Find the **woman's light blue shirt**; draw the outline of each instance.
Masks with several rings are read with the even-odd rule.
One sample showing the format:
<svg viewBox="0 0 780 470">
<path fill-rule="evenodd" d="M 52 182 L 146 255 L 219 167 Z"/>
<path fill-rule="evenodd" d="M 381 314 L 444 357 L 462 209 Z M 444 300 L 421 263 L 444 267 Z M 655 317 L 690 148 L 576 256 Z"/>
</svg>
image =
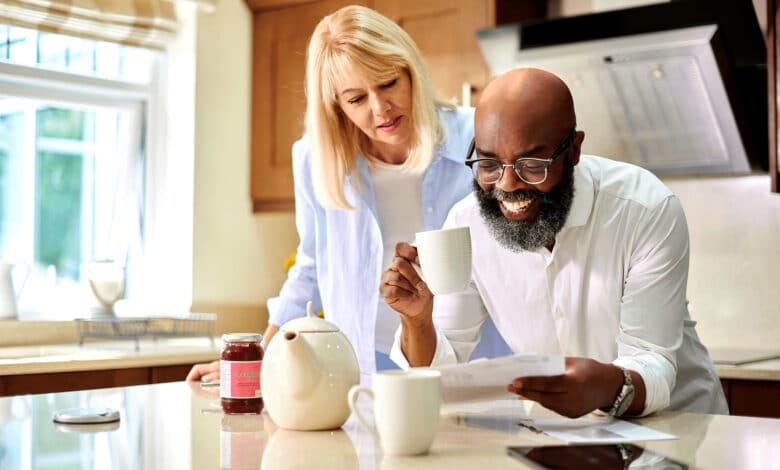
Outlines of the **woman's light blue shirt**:
<svg viewBox="0 0 780 470">
<path fill-rule="evenodd" d="M 279 325 L 305 315 L 305 304 L 311 299 L 317 312 L 322 307 L 326 319 L 336 324 L 354 346 L 362 374 L 369 374 L 375 370 L 375 322 L 380 299 L 379 286 L 382 271 L 383 243 L 377 215 L 374 191 L 368 163 L 362 156 L 357 159 L 358 186 L 348 177 L 344 188 L 347 199 L 357 210 L 325 209 L 316 200 L 312 180 L 312 160 L 309 139 L 305 136 L 293 144 L 293 167 L 297 230 L 300 238 L 296 259 L 278 296 L 268 300 L 269 323 Z M 435 156 L 424 174 L 422 190 L 422 212 L 426 230 L 438 229 L 442 226 L 451 207 L 471 191 L 473 177 L 464 163 L 465 153 L 473 136 L 473 109 L 441 109 L 439 113 L 445 132 L 444 140 L 435 149 Z M 475 354 L 491 357 L 509 352 L 500 336 L 484 331 L 481 352 Z M 491 330 L 492 325 L 487 325 L 485 330 Z"/>
</svg>

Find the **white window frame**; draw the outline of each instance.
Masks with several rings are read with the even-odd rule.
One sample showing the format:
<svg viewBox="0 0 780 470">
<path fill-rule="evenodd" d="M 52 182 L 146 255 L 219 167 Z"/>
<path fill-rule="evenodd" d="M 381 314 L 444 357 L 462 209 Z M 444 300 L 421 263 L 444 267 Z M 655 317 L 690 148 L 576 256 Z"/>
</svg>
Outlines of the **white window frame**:
<svg viewBox="0 0 780 470">
<path fill-rule="evenodd" d="M 0 62 L 0 90 L 6 95 L 46 100 L 52 103 L 62 102 L 62 96 L 68 96 L 67 102 L 78 101 L 90 105 L 120 107 L 143 107 L 145 127 L 142 131 L 144 146 L 144 184 L 143 255 L 134 261 L 140 265 L 139 272 L 143 273 L 136 281 L 133 300 L 117 306 L 117 314 L 131 316 L 165 316 L 188 313 L 192 298 L 192 240 L 194 187 L 195 59 L 197 9 L 193 6 L 183 5 L 178 10 L 180 29 L 174 42 L 156 60 L 154 78 L 149 85 L 136 84 L 79 75 L 21 65 Z"/>
</svg>

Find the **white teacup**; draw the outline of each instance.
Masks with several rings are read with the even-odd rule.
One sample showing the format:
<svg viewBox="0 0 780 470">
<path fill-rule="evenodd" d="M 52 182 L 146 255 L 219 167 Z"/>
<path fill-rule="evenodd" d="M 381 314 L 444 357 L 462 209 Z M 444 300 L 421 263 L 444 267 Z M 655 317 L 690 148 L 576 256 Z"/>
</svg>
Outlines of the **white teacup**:
<svg viewBox="0 0 780 470">
<path fill-rule="evenodd" d="M 472 256 L 470 232 L 469 227 L 458 227 L 449 229 L 435 230 L 416 233 L 415 244 L 420 262 L 421 271 L 415 266 L 416 271 L 426 283 L 433 294 L 437 295 L 458 292 L 465 290 L 470 282 L 472 263 Z"/>
<path fill-rule="evenodd" d="M 427 369 L 412 369 L 407 371 L 399 370 L 374 371 L 372 381 L 372 388 L 354 386 L 348 393 L 348 404 L 362 426 L 371 431 L 379 442 L 384 453 L 388 455 L 417 455 L 427 453 L 432 443 L 438 428 L 441 400 L 441 375 L 439 371 Z M 357 407 L 357 401 L 360 393 L 365 393 L 373 398 L 373 404 L 375 427 L 368 423 Z"/>
</svg>

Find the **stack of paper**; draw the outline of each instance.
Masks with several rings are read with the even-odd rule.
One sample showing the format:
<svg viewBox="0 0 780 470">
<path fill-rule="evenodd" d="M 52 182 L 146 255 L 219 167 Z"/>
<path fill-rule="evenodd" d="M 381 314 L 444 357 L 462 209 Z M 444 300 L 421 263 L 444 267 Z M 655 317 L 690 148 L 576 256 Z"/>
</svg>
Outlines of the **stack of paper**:
<svg viewBox="0 0 780 470">
<path fill-rule="evenodd" d="M 515 355 L 486 360 L 477 360 L 472 362 L 434 368 L 442 373 L 442 390 L 444 403 L 494 399 L 508 396 L 507 387 L 516 377 L 533 376 L 549 376 L 560 375 L 564 373 L 564 356 L 558 355 L 515 354 Z"/>
</svg>

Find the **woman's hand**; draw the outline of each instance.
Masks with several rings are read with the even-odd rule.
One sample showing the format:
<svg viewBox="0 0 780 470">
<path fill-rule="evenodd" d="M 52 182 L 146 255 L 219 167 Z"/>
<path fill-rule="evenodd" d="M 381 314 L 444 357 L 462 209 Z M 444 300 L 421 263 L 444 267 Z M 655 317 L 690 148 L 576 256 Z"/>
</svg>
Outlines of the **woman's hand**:
<svg viewBox="0 0 780 470">
<path fill-rule="evenodd" d="M 194 365 L 186 377 L 186 382 L 194 382 L 198 381 L 205 382 L 211 382 L 220 380 L 220 361 L 217 360 L 210 363 L 198 364 Z M 271 324 L 269 324 L 264 335 L 263 341 L 268 344 L 279 330 L 279 326 Z"/>
<path fill-rule="evenodd" d="M 194 381 L 211 382 L 216 381 L 220 379 L 220 361 L 217 360 L 210 363 L 198 364 L 194 365 L 186 377 L 186 382 L 196 382 Z"/>
</svg>

